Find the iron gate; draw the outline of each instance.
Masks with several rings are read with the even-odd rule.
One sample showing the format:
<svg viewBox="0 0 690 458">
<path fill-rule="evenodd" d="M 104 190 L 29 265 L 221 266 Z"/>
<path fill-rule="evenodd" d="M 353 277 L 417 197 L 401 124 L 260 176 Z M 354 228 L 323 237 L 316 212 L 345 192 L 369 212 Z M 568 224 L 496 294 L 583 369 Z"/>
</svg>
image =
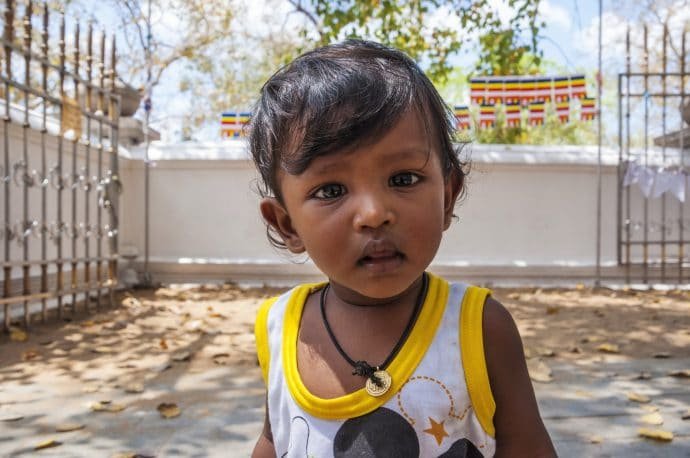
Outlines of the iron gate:
<svg viewBox="0 0 690 458">
<path fill-rule="evenodd" d="M 664 26 L 660 61 L 651 62 L 649 45 L 650 34 L 646 25 L 637 44 L 641 52 L 635 60 L 641 61 L 640 68 L 634 69 L 632 64 L 631 35 L 629 29 L 626 38 L 626 72 L 618 74 L 618 134 L 619 140 L 617 254 L 619 265 L 625 267 L 627 283 L 640 281 L 647 284 L 653 282 L 688 284 L 690 272 L 690 196 L 688 192 L 688 165 L 690 154 L 690 130 L 677 109 L 689 102 L 686 45 L 687 30 L 680 34 L 680 47 L 675 41 L 676 61 L 672 69 L 669 60 L 670 37 L 668 29 Z"/>
<path fill-rule="evenodd" d="M 73 26 L 73 38 L 68 45 L 64 14 L 60 19 L 58 40 L 50 40 L 52 14 L 44 2 L 38 8 L 31 0 L 18 6 L 14 0 L 5 0 L 2 40 L 0 104 L 4 103 L 2 122 L 0 168 L 2 203 L 0 230 L 3 248 L 2 299 L 5 331 L 11 327 L 14 307 L 23 306 L 23 324 L 28 328 L 35 311 L 45 320 L 49 309 L 55 306 L 58 316 L 62 316 L 66 308 L 73 313 L 79 303 L 88 311 L 94 304 L 98 310 L 106 301 L 112 305 L 112 292 L 117 283 L 117 208 L 120 183 L 118 176 L 118 128 L 120 99 L 115 90 L 116 46 L 113 37 L 107 57 L 105 33 L 95 38 L 92 24 L 81 37 L 79 23 Z"/>
</svg>

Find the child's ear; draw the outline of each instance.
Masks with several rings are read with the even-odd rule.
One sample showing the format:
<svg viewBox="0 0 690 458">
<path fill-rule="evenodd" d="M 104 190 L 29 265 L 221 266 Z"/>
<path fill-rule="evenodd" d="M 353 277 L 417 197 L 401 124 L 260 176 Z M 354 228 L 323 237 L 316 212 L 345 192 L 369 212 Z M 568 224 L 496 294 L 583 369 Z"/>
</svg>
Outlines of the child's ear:
<svg viewBox="0 0 690 458">
<path fill-rule="evenodd" d="M 464 176 L 460 171 L 453 170 L 446 179 L 444 194 L 444 231 L 449 228 L 452 221 L 454 208 L 458 198 L 463 188 L 464 182 Z"/>
<path fill-rule="evenodd" d="M 269 197 L 261 199 L 260 206 L 260 210 L 262 215 L 265 220 L 278 234 L 282 239 L 288 250 L 294 253 L 303 253 L 305 250 L 304 244 L 292 225 L 291 219 L 287 211 L 281 203 L 275 198 Z"/>
</svg>

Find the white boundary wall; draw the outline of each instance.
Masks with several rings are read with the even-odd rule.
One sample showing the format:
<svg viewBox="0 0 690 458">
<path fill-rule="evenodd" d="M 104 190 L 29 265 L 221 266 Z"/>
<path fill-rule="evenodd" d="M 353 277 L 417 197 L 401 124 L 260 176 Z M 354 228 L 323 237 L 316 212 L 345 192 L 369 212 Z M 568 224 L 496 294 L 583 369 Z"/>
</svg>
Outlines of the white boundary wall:
<svg viewBox="0 0 690 458">
<path fill-rule="evenodd" d="M 475 145 L 469 147 L 472 164 L 466 199 L 455 210 L 459 218 L 447 232 L 430 270 L 452 277 L 487 283 L 569 284 L 593 281 L 596 273 L 597 201 L 597 147 Z M 255 171 L 241 140 L 214 144 L 160 145 L 151 147 L 149 156 L 153 162 L 150 173 L 150 271 L 155 281 L 237 280 L 261 283 L 286 283 L 320 277 L 311 262 L 293 258 L 270 247 L 258 210 L 258 196 L 254 189 Z M 120 161 L 125 192 L 121 197 L 120 252 L 131 249 L 139 253 L 137 264 L 140 268 L 144 255 L 144 162 L 133 158 Z M 617 150 L 603 149 L 601 244 L 602 277 L 604 281 L 622 282 L 624 272 L 616 264 L 616 198 Z M 143 157 L 143 149 L 130 151 L 134 157 Z"/>
</svg>

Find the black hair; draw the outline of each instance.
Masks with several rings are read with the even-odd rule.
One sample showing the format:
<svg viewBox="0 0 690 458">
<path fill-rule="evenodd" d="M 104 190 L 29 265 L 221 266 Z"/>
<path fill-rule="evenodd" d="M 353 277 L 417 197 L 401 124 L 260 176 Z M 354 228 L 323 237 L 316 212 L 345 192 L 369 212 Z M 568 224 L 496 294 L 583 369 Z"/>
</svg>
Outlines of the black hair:
<svg viewBox="0 0 690 458">
<path fill-rule="evenodd" d="M 252 114 L 249 137 L 250 152 L 261 176 L 259 191 L 262 197 L 273 196 L 283 203 L 277 177 L 279 168 L 293 175 L 300 175 L 316 157 L 349 150 L 376 141 L 386 134 L 408 110 L 415 108 L 430 138 L 437 142 L 445 177 L 455 174 L 463 187 L 465 172 L 453 143 L 456 130 L 452 111 L 444 102 L 429 79 L 413 60 L 401 51 L 374 42 L 351 39 L 340 43 L 321 47 L 303 54 L 276 72 L 263 86 Z M 282 240 L 269 232 L 269 238 L 274 245 L 284 247 Z"/>
</svg>

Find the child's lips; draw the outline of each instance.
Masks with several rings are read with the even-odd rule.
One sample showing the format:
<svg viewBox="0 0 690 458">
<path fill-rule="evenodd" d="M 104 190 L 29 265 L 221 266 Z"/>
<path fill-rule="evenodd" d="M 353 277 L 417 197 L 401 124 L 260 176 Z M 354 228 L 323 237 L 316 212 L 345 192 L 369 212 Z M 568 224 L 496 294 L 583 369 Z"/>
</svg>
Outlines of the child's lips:
<svg viewBox="0 0 690 458">
<path fill-rule="evenodd" d="M 393 243 L 386 240 L 374 239 L 367 242 L 363 251 L 363 255 L 358 259 L 358 264 L 371 268 L 377 271 L 385 271 L 395 267 L 401 263 L 404 258 L 404 256 Z"/>
</svg>

